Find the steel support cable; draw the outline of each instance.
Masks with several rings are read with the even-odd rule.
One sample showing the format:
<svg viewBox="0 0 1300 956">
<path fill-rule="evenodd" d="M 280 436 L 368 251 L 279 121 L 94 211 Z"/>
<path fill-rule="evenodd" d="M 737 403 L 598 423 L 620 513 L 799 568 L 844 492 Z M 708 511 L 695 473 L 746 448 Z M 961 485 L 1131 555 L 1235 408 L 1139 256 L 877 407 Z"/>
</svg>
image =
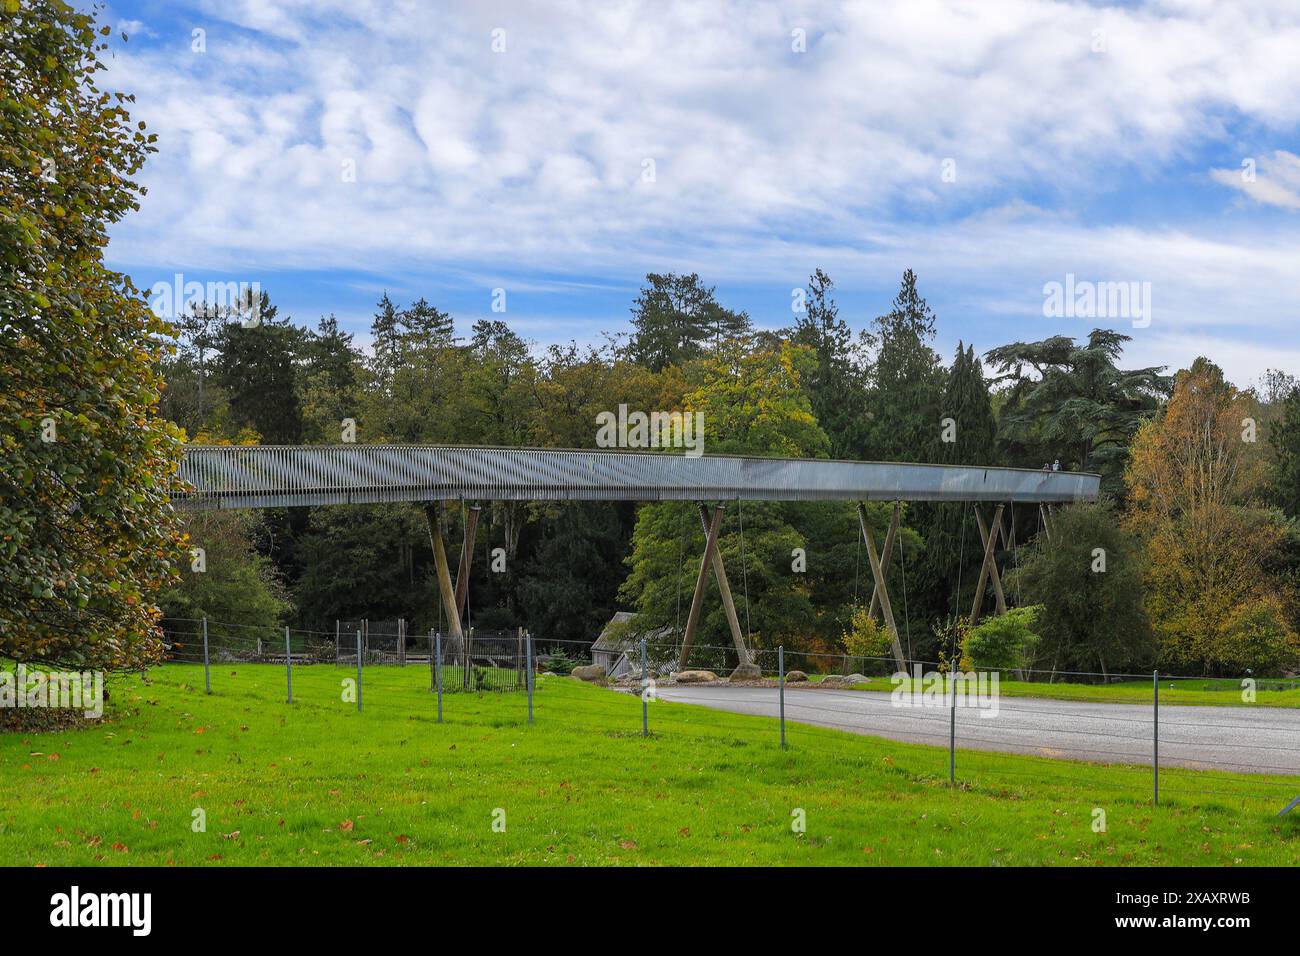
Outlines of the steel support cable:
<svg viewBox="0 0 1300 956">
<path fill-rule="evenodd" d="M 964 564 L 964 546 L 966 534 L 965 508 L 961 508 L 961 529 L 958 572 L 954 608 L 953 631 L 953 641 L 955 645 L 957 635 L 956 626 L 960 618 L 961 583 Z"/>
<path fill-rule="evenodd" d="M 683 521 L 686 511 L 682 511 L 679 515 L 679 559 L 676 570 L 677 585 L 676 596 L 675 640 L 680 651 L 682 637 L 681 628 L 681 598 L 683 579 L 682 575 L 684 562 L 685 547 Z M 687 511 L 690 505 L 686 505 Z"/>
<path fill-rule="evenodd" d="M 902 578 L 903 604 L 903 612 L 908 651 L 908 659 L 912 660 L 912 646 L 910 636 L 910 616 L 908 608 L 907 587 L 907 574 L 904 551 L 904 531 L 903 522 L 901 521 L 897 532 Z"/>
<path fill-rule="evenodd" d="M 861 553 L 863 534 L 860 528 L 856 537 L 855 560 L 854 589 L 853 607 L 856 611 L 859 605 L 859 580 Z"/>
<path fill-rule="evenodd" d="M 747 651 L 751 656 L 752 663 L 752 637 L 750 615 L 750 607 L 747 583 L 747 564 L 743 517 L 743 500 L 737 496 L 740 541 L 741 547 L 742 569 L 742 580 L 744 592 L 746 613 L 746 641 Z"/>
</svg>

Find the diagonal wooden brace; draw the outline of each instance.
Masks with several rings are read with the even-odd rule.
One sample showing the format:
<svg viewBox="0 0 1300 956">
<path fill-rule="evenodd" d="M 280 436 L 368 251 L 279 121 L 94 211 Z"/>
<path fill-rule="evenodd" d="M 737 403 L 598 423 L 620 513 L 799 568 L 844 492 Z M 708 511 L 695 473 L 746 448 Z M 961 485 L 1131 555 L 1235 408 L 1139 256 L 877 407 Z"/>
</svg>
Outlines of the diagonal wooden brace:
<svg viewBox="0 0 1300 956">
<path fill-rule="evenodd" d="M 706 534 L 705 552 L 702 557 L 690 608 L 679 661 L 679 670 L 685 670 L 693 644 L 710 567 L 716 549 L 723 508 L 719 505 L 715 507 Z"/>
<path fill-rule="evenodd" d="M 996 558 L 990 560 L 990 575 L 995 591 L 996 607 L 999 614 L 1006 613 L 1007 607 Z M 1001 506 L 999 506 L 992 530 L 994 538 L 994 549 L 997 549 L 997 539 L 1000 534 L 1004 546 L 1009 547 L 1009 542 L 1006 536 L 1004 524 L 1001 518 Z M 987 547 L 990 532 L 977 505 L 976 516 L 983 544 Z"/>
<path fill-rule="evenodd" d="M 456 597 L 451 581 L 443 538 L 439 503 L 429 502 L 423 506 L 435 560 L 436 575 L 443 604 L 448 614 L 450 634 L 455 646 L 465 649 L 460 617 L 456 610 Z"/>
<path fill-rule="evenodd" d="M 481 507 L 477 504 L 469 507 L 466 516 L 465 536 L 457 572 L 455 592 L 457 618 L 464 619 L 470 570 L 473 557 L 477 525 Z"/>
<path fill-rule="evenodd" d="M 902 650 L 887 587 L 886 577 L 874 541 L 867 518 L 865 507 L 862 502 L 858 502 L 857 509 L 860 527 L 866 543 L 870 564 L 886 626 L 890 635 L 893 654 L 899 671 L 906 671 L 906 663 Z"/>
<path fill-rule="evenodd" d="M 901 502 L 895 502 L 894 508 L 881 555 L 881 566 L 886 569 L 891 567 L 893 545 L 898 534 L 901 511 Z M 879 585 L 874 585 L 868 613 L 870 617 L 875 617 L 879 606 Z"/>
<path fill-rule="evenodd" d="M 985 587 L 991 573 L 995 582 L 999 612 L 1004 612 L 1006 608 L 999 577 L 993 557 L 998 535 L 990 533 L 977 505 L 974 509 L 984 545 L 983 559 L 976 587 L 970 621 L 972 625 L 977 621 L 982 607 Z M 996 508 L 993 520 L 994 527 L 1000 529 L 1004 504 L 999 503 Z"/>
<path fill-rule="evenodd" d="M 712 569 L 719 589 L 731 634 L 741 664 L 753 663 L 741 631 L 720 548 L 715 548 L 712 559 Z M 704 530 L 707 536 L 710 526 L 707 506 L 702 502 L 697 503 L 699 516 Z"/>
</svg>

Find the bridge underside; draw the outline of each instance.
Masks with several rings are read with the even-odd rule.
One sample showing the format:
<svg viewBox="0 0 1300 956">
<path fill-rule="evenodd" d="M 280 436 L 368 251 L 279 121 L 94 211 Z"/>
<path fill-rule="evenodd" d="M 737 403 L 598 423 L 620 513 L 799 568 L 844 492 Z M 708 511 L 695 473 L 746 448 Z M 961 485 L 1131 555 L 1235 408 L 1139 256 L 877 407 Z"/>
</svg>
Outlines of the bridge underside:
<svg viewBox="0 0 1300 956">
<path fill-rule="evenodd" d="M 687 666 L 710 575 L 716 581 L 741 665 L 738 676 L 753 676 L 754 665 L 739 623 L 718 544 L 723 503 L 732 500 L 782 501 L 857 500 L 859 521 L 874 581 L 870 615 L 879 612 L 890 635 L 896 666 L 907 669 L 887 589 L 892 547 L 899 529 L 901 501 L 997 502 L 991 529 L 976 510 L 985 552 L 971 621 L 979 616 L 986 578 L 993 580 L 999 612 L 1006 608 L 994 554 L 999 535 L 1006 539 L 1001 503 L 1038 504 L 1050 534 L 1050 505 L 1097 498 L 1100 476 L 1080 473 L 944 465 L 713 456 L 688 457 L 672 453 L 346 444 L 335 446 L 188 446 L 185 451 L 172 501 L 184 510 L 407 502 L 423 504 L 433 549 L 439 590 L 456 646 L 465 640 L 461 622 L 477 509 L 467 515 L 465 541 L 454 587 L 444 539 L 445 520 L 438 502 L 517 501 L 696 501 L 706 541 L 681 647 L 679 668 Z M 878 550 L 861 501 L 890 500 L 896 503 L 882 550 Z"/>
</svg>

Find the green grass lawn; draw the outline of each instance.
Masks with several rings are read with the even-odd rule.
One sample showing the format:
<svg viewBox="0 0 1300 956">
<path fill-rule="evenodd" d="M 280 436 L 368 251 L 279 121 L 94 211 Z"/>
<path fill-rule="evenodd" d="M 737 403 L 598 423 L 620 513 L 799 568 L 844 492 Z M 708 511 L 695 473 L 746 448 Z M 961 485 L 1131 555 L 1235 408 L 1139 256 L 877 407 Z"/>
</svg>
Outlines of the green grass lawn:
<svg viewBox="0 0 1300 956">
<path fill-rule="evenodd" d="M 87 730 L 0 736 L 0 864 L 315 864 L 1279 864 L 1300 864 L 1300 813 L 1278 820 L 1275 812 L 1300 791 L 1300 780 L 1190 771 L 1162 773 L 1162 806 L 1150 806 L 1150 770 L 958 751 L 958 789 L 947 786 L 947 751 L 789 724 L 790 749 L 779 749 L 776 721 L 659 701 L 650 704 L 651 738 L 642 739 L 639 699 L 565 678 L 546 678 L 536 696 L 536 725 L 527 726 L 525 694 L 448 695 L 441 725 L 422 668 L 374 668 L 365 673 L 364 714 L 341 700 L 340 681 L 351 672 L 320 665 L 294 671 L 294 704 L 285 704 L 283 667 L 239 664 L 213 667 L 213 696 L 204 695 L 202 668 L 178 664 L 114 681 L 108 719 Z M 1107 832 L 1093 832 L 1094 807 L 1106 811 Z M 206 832 L 192 832 L 193 811 L 206 811 Z M 791 831 L 797 809 L 806 816 L 806 832 Z M 505 811 L 505 832 L 493 831 L 495 810 Z"/>
<path fill-rule="evenodd" d="M 1243 701 L 1240 680 L 1224 679 L 1166 679 L 1160 682 L 1160 702 L 1162 706 L 1191 705 L 1300 708 L 1300 689 L 1266 689 L 1271 685 L 1291 685 L 1294 681 L 1260 681 L 1257 686 L 1255 702 Z M 1026 682 L 999 679 L 999 693 L 1003 696 L 1113 703 L 1151 704 L 1153 697 L 1152 680 L 1126 680 L 1104 685 L 1100 684 Z M 888 677 L 872 677 L 866 682 L 847 685 L 848 689 L 890 692 L 895 686 Z M 809 675 L 810 681 L 819 681 L 822 675 Z"/>
</svg>

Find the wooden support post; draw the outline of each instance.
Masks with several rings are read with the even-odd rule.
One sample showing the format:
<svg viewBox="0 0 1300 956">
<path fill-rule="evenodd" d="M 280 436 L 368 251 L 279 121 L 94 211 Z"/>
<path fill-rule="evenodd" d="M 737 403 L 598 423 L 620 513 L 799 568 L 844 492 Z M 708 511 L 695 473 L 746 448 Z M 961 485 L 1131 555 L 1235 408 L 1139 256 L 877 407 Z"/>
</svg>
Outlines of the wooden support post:
<svg viewBox="0 0 1300 956">
<path fill-rule="evenodd" d="M 705 551 L 701 561 L 688 618 L 679 661 L 679 670 L 685 670 L 693 644 L 712 558 L 716 547 L 722 514 L 722 506 L 715 507 L 706 535 Z"/>
<path fill-rule="evenodd" d="M 998 505 L 991 532 L 977 506 L 975 511 L 982 542 L 987 550 L 990 532 L 994 540 L 994 550 L 996 550 L 998 536 L 1002 535 L 1005 544 L 1005 535 L 1001 518 L 1002 505 Z M 991 557 L 989 567 L 989 573 L 994 587 L 997 613 L 1002 614 L 1006 612 L 1007 607 L 996 559 Z"/>
<path fill-rule="evenodd" d="M 459 614 L 455 612 L 457 606 L 454 590 L 451 581 L 444 545 L 438 503 L 430 502 L 423 505 L 435 560 L 437 580 L 444 607 L 448 609 L 449 631 L 457 647 L 464 648 L 464 639 Z"/>
<path fill-rule="evenodd" d="M 1042 520 L 1044 532 L 1049 542 L 1052 538 L 1052 532 L 1050 510 L 1046 503 L 1039 503 L 1040 516 Z"/>
<path fill-rule="evenodd" d="M 898 669 L 902 671 L 906 671 L 906 661 L 903 655 L 892 607 L 887 588 L 887 582 L 868 522 L 865 507 L 862 502 L 858 502 L 857 509 L 860 527 L 865 540 L 872 572 L 879 596 L 880 605 L 891 640 L 892 648 Z"/>
<path fill-rule="evenodd" d="M 740 664 L 752 663 L 749 651 L 744 641 L 720 550 L 715 548 L 712 558 L 712 566 L 715 579 L 718 585 L 724 608 L 734 644 L 738 654 Z M 703 502 L 698 502 L 697 507 L 703 529 L 707 536 L 710 528 L 710 521 L 707 508 Z"/>
<path fill-rule="evenodd" d="M 456 613 L 459 618 L 464 619 L 470 571 L 474 550 L 477 523 L 481 509 L 480 505 L 471 505 L 467 511 L 464 541 L 457 572 L 455 593 L 456 603 Z"/>
<path fill-rule="evenodd" d="M 983 518 L 976 505 L 976 516 L 984 542 L 983 559 L 976 587 L 970 621 L 973 626 L 976 622 L 982 608 L 985 587 L 990 574 L 990 568 L 993 564 L 993 554 L 997 536 L 989 533 Z M 1000 526 L 1003 505 L 999 503 L 996 509 L 993 522 L 994 526 Z M 1005 604 L 1001 597 L 1000 582 L 998 586 L 1000 608 L 1005 611 Z"/>
<path fill-rule="evenodd" d="M 891 568 L 892 552 L 894 543 L 898 533 L 901 510 L 901 502 L 895 502 L 894 508 L 881 555 L 881 566 L 886 569 Z M 869 608 L 869 617 L 874 617 L 879 607 L 879 587 L 874 585 Z"/>
</svg>

